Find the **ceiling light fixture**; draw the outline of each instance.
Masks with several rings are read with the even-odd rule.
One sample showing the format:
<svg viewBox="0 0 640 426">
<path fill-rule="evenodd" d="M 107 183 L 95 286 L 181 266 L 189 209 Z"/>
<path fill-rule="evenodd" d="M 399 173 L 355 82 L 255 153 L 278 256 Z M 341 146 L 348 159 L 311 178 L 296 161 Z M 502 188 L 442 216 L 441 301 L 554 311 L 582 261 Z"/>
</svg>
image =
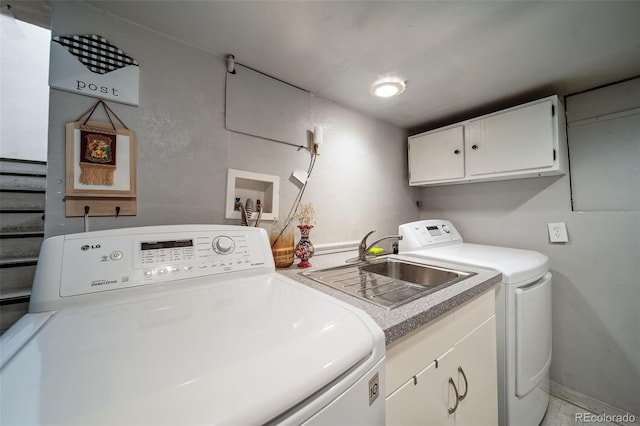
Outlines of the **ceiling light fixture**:
<svg viewBox="0 0 640 426">
<path fill-rule="evenodd" d="M 396 96 L 404 92 L 406 85 L 404 81 L 396 79 L 385 79 L 387 80 L 382 80 L 372 85 L 370 89 L 370 93 L 375 96 L 387 98 L 388 97 Z"/>
</svg>

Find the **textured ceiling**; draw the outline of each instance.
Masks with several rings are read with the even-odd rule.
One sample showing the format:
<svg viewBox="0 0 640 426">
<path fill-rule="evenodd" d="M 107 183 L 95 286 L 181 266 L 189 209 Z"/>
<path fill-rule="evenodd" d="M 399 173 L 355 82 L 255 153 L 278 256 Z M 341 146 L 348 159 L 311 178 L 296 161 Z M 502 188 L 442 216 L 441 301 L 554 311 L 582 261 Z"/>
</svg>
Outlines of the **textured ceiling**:
<svg viewBox="0 0 640 426">
<path fill-rule="evenodd" d="M 91 1 L 90 4 L 100 10 L 162 33 L 220 57 L 233 53 L 238 62 L 321 96 L 406 129 L 418 129 L 553 94 L 568 94 L 635 76 L 640 74 L 640 1 L 285 1 Z M 407 80 L 407 91 L 396 98 L 378 99 L 370 95 L 369 86 L 387 74 Z"/>
</svg>

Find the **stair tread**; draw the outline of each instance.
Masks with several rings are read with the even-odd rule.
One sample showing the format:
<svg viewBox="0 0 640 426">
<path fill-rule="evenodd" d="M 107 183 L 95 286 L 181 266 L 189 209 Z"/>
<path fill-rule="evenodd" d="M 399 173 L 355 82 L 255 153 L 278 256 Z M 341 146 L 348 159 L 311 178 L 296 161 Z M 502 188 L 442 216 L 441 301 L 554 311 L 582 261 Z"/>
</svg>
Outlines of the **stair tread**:
<svg viewBox="0 0 640 426">
<path fill-rule="evenodd" d="M 0 187 L 0 192 L 3 193 L 40 193 L 44 194 L 46 193 L 46 189 L 45 188 L 39 189 L 22 189 L 24 188 L 16 189 L 12 188 Z"/>
<path fill-rule="evenodd" d="M 18 228 L 14 227 L 8 227 L 4 225 L 0 227 L 0 240 L 15 240 L 19 239 L 32 238 L 44 238 L 44 226 L 23 226 Z M 2 244 L 6 244 L 6 241 L 5 242 Z"/>
<path fill-rule="evenodd" d="M 7 212 L 3 210 L 0 210 L 0 234 L 19 234 L 38 232 L 43 234 L 44 230 L 44 213 L 40 212 Z M 13 237 L 11 235 L 7 238 Z"/>
<path fill-rule="evenodd" d="M 0 234 L 0 238 L 21 238 L 40 237 L 44 237 L 44 232 L 42 231 L 19 231 L 17 232 L 4 232 Z"/>
<path fill-rule="evenodd" d="M 46 178 L 44 177 L 0 174 L 0 188 L 4 191 L 42 191 L 46 191 Z"/>
<path fill-rule="evenodd" d="M 23 289 L 21 290 L 15 290 L 6 292 L 2 292 L 0 296 L 0 306 L 12 305 L 16 304 L 25 303 L 29 302 L 31 294 L 31 289 Z"/>
<path fill-rule="evenodd" d="M 14 258 L 10 258 L 0 259 L 0 267 L 17 266 L 28 266 L 37 264 L 38 257 L 18 257 Z"/>
<path fill-rule="evenodd" d="M 18 171 L 12 171 L 0 170 L 0 175 L 7 176 L 28 177 L 42 178 L 46 178 L 46 173 L 40 173 L 25 171 L 24 172 Z"/>
<path fill-rule="evenodd" d="M 31 292 L 31 288 L 21 288 L 23 289 L 18 289 L 6 291 L 3 291 L 1 297 L 3 299 L 17 298 L 20 297 L 30 296 Z"/>
<path fill-rule="evenodd" d="M 6 157 L 0 157 L 0 162 L 17 163 L 33 164 L 38 165 L 46 165 L 47 163 L 46 161 L 40 160 L 23 159 Z"/>
<path fill-rule="evenodd" d="M 18 159 L 0 158 L 0 173 L 7 174 L 41 176 L 45 176 L 47 171 L 47 163 L 42 161 L 22 160 Z"/>
<path fill-rule="evenodd" d="M 44 213 L 44 211 L 45 210 L 32 208 L 33 209 L 21 208 L 22 209 L 14 208 L 16 209 L 10 208 L 0 208 L 0 213 L 1 213 L 5 215 L 11 215 L 11 217 L 15 216 L 16 215 L 24 215 L 29 214 L 33 216 L 39 214 Z"/>
<path fill-rule="evenodd" d="M 30 192 L 8 191 L 0 191 L 0 210 L 4 211 L 19 210 L 45 210 L 46 197 L 44 192 L 37 193 Z"/>
</svg>

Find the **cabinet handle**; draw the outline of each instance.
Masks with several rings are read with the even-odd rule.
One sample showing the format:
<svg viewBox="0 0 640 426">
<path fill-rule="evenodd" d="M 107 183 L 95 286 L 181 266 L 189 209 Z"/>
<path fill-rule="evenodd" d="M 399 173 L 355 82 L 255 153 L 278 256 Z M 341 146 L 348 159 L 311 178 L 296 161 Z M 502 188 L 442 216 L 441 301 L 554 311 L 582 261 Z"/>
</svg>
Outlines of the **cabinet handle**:
<svg viewBox="0 0 640 426">
<path fill-rule="evenodd" d="M 464 380 L 465 387 L 464 392 L 465 393 L 459 396 L 459 401 L 462 401 L 467 396 L 468 388 L 468 383 L 465 372 L 464 371 L 461 366 L 458 366 L 458 372 L 461 373 Z"/>
<path fill-rule="evenodd" d="M 459 153 L 460 155 L 460 150 L 456 149 L 454 152 L 454 154 L 458 155 Z"/>
<path fill-rule="evenodd" d="M 475 150 L 476 150 L 480 147 L 478 145 L 474 144 L 473 146 L 472 144 L 472 149 Z"/>
<path fill-rule="evenodd" d="M 452 378 L 450 376 L 449 378 L 449 383 L 453 388 L 456 396 L 455 400 L 455 404 L 453 408 L 448 408 L 448 412 L 449 414 L 453 414 L 457 409 L 460 398 L 458 391 Z"/>
</svg>

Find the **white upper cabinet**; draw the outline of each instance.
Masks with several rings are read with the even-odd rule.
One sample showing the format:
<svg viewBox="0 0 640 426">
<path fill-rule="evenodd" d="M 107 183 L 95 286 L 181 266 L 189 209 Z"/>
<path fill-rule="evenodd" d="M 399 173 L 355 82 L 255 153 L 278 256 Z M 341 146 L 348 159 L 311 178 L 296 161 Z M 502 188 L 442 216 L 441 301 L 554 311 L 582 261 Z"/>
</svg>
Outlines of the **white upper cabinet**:
<svg viewBox="0 0 640 426">
<path fill-rule="evenodd" d="M 468 127 L 469 141 L 466 148 L 466 153 L 468 165 L 468 172 L 470 176 L 535 169 L 553 168 L 554 160 L 553 115 L 554 108 L 550 100 L 519 108 L 488 117 L 470 121 Z"/>
<path fill-rule="evenodd" d="M 426 182 L 462 178 L 464 177 L 464 129 L 462 125 L 451 128 L 425 134 L 409 139 L 409 168 L 411 175 L 410 180 L 416 182 Z"/>
<path fill-rule="evenodd" d="M 565 150 L 566 142 L 563 110 L 556 95 L 516 107 L 410 137 L 409 142 L 409 185 L 431 185 L 460 183 L 564 174 L 566 158 Z"/>
</svg>

